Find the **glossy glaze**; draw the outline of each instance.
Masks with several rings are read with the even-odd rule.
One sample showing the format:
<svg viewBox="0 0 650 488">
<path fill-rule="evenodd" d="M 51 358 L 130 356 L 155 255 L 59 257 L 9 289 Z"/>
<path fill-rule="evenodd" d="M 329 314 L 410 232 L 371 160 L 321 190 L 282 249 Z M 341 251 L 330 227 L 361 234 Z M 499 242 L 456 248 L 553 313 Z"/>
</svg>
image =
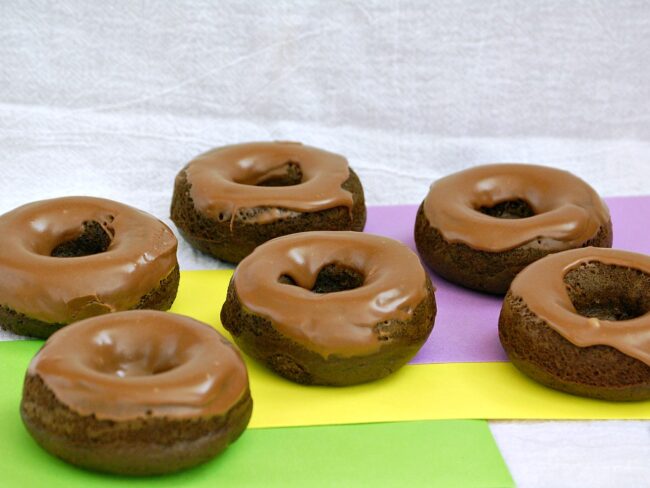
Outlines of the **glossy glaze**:
<svg viewBox="0 0 650 488">
<path fill-rule="evenodd" d="M 219 415 L 229 410 L 248 390 L 248 379 L 245 366 L 238 352 L 217 332 L 207 325 L 187 317 L 168 313 L 148 310 L 120 312 L 88 319 L 63 328 L 52 336 L 31 362 L 27 374 L 39 376 L 60 402 L 80 415 L 93 415 L 99 419 L 125 420 L 154 416 L 177 418 Z"/>
<path fill-rule="evenodd" d="M 326 357 L 332 354 L 347 356 L 369 354 L 377 351 L 381 345 L 375 326 L 384 320 L 408 320 L 417 305 L 427 297 L 426 275 L 417 255 L 401 243 L 388 238 L 355 232 L 322 232 L 300 233 L 274 239 L 259 247 L 239 264 L 233 276 L 236 292 L 245 309 L 269 319 L 281 333 Z M 354 289 L 322 294 L 311 292 L 320 270 L 328 264 L 337 264 L 354 269 L 365 277 L 363 285 Z M 289 275 L 298 286 L 280 283 L 281 275 Z"/>
<path fill-rule="evenodd" d="M 650 275 L 650 257 L 626 251 L 589 247 L 550 255 L 530 265 L 517 276 L 512 283 L 510 292 L 524 301 L 531 312 L 539 317 L 571 343 L 581 347 L 597 345 L 608 345 L 631 357 L 637 358 L 650 366 L 650 314 L 627 320 L 612 321 L 583 316 L 577 313 L 571 301 L 563 278 L 570 270 L 578 268 L 581 264 L 595 262 L 634 269 Z"/>
<path fill-rule="evenodd" d="M 170 229 L 163 223 L 149 214 L 120 203 L 104 199 L 88 197 L 66 197 L 27 204 L 0 216 L 0 304 L 29 317 L 52 323 L 67 323 L 103 313 L 132 308 L 174 270 L 177 265 L 176 253 L 177 241 Z M 80 257 L 51 257 L 52 250 L 58 245 L 80 236 L 85 221 L 97 221 L 112 239 L 106 252 Z"/>
<path fill-rule="evenodd" d="M 254 216 L 245 217 L 248 222 L 265 223 L 285 217 L 295 216 L 295 212 L 313 212 L 341 206 L 351 209 L 353 202 L 351 193 L 340 187 L 349 178 L 348 162 L 343 156 L 294 142 L 277 141 L 239 144 L 217 148 L 198 156 L 183 169 L 190 187 L 190 195 L 197 210 L 214 219 L 232 222 L 239 212 L 253 208 L 257 210 Z M 287 163 L 297 163 L 302 173 L 302 180 L 299 184 L 288 186 L 255 186 L 259 181 L 281 173 Z"/>
<path fill-rule="evenodd" d="M 493 164 L 479 166 L 444 177 L 433 183 L 424 202 L 424 212 L 431 226 L 439 230 L 448 242 L 466 244 L 475 249 L 492 252 L 506 251 L 527 244 L 554 251 L 576 247 L 593 238 L 601 227 L 607 225 L 610 219 L 609 212 L 601 198 L 587 183 L 568 172 L 543 166 L 520 164 Z M 501 219 L 479 212 L 480 207 L 492 207 L 500 203 L 518 199 L 525 200 L 536 214 L 531 217 L 516 219 Z"/>
</svg>

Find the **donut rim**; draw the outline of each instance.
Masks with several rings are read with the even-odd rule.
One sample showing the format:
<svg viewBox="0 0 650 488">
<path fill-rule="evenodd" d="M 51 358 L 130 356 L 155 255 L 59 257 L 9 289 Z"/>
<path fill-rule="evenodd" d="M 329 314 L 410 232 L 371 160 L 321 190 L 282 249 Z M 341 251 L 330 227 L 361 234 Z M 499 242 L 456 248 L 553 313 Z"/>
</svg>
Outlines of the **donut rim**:
<svg viewBox="0 0 650 488">
<path fill-rule="evenodd" d="M 20 410 L 26 429 L 44 449 L 72 464 L 103 472 L 134 475 L 153 475 L 170 473 L 203 463 L 220 453 L 243 433 L 253 411 L 245 364 L 237 350 L 212 327 L 185 316 L 155 311 L 128 311 L 89 319 L 66 328 L 50 339 L 33 359 L 26 375 Z M 35 363 L 51 341 L 82 340 L 92 342 L 92 347 L 102 347 L 96 340 L 116 327 L 103 328 L 102 321 L 121 322 L 120 328 L 128 328 L 135 316 L 149 321 L 143 333 L 162 340 L 160 347 L 167 348 L 171 336 L 159 337 L 158 326 L 163 320 L 176 330 L 175 342 L 191 338 L 183 351 L 173 353 L 184 355 L 184 360 L 167 371 L 123 378 L 92 366 L 93 350 L 76 347 L 71 350 L 71 354 L 61 357 L 54 366 L 64 371 L 56 371 L 55 384 L 51 374 L 44 378 Z M 122 418 L 122 409 L 133 392 L 148 391 L 152 384 L 164 389 L 167 383 L 176 384 L 176 389 L 183 386 L 183 377 L 198 387 L 205 375 L 196 373 L 196 368 L 209 372 L 220 364 L 212 364 L 222 356 L 222 350 L 227 350 L 243 380 L 241 392 L 227 392 L 222 388 L 213 392 L 213 401 L 220 402 L 224 395 L 228 397 L 225 405 L 218 405 L 218 410 L 212 411 L 201 400 L 191 399 L 185 403 L 194 405 L 189 412 L 180 406 L 183 395 L 176 396 L 169 408 L 159 409 L 151 405 L 135 405 L 135 411 Z M 67 386 L 66 373 L 75 369 L 81 382 L 69 383 L 87 393 L 79 384 L 120 386 L 124 394 L 107 395 L 103 386 L 96 390 L 113 400 L 105 406 L 99 398 L 95 409 L 79 404 L 70 404 L 59 389 Z M 145 351 L 149 344 L 144 342 L 135 346 Z M 197 357 L 196 345 L 204 346 Z M 113 346 L 114 353 L 120 350 L 120 343 Z M 168 435 L 160 434 L 167 429 Z"/>
<path fill-rule="evenodd" d="M 418 211 L 414 228 L 414 237 L 418 251 L 427 265 L 436 273 L 450 281 L 471 289 L 492 294 L 504 294 L 515 275 L 528 264 L 551 253 L 573 248 L 589 246 L 612 247 L 612 227 L 608 209 L 596 192 L 584 181 L 569 172 L 547 166 L 513 163 L 501 163 L 478 166 L 449 175 L 434 182 Z M 534 212 L 534 216 L 518 219 L 497 218 L 480 212 L 481 207 L 491 207 L 512 200 L 524 200 Z"/>
<path fill-rule="evenodd" d="M 240 263 L 230 282 L 226 300 L 221 312 L 222 323 L 243 351 L 264 363 L 273 370 L 293 381 L 310 384 L 345 385 L 371 381 L 387 375 L 399 368 L 414 356 L 431 333 L 436 310 L 433 286 L 415 254 L 404 245 L 388 238 L 350 232 L 320 232 L 295 234 L 270 241 Z M 316 294 L 305 288 L 305 282 L 292 286 L 277 281 L 284 275 L 294 277 L 297 270 L 309 267 L 307 280 L 314 281 L 322 269 L 330 263 L 353 269 L 364 276 L 364 284 L 354 289 L 324 294 Z M 417 302 L 398 307 L 388 315 L 370 320 L 362 313 L 357 314 L 355 305 L 360 304 L 362 311 L 376 305 L 384 293 L 398 282 L 407 288 L 413 285 L 423 292 Z M 318 257 L 308 263 L 281 258 L 275 249 L 290 245 L 294 249 L 310 247 L 309 238 L 318 239 L 318 247 L 328 250 L 328 259 Z M 336 339 L 333 343 L 321 331 L 320 323 L 328 322 L 329 314 L 338 315 L 345 314 L 345 322 L 354 325 L 332 333 L 347 337 L 345 342 Z M 307 326 L 285 322 L 280 311 L 286 307 L 313 310 Z M 397 255 L 408 256 L 408 262 L 420 270 L 407 285 L 403 283 L 404 262 L 397 261 Z M 264 299 L 254 304 L 241 298 L 242 286 Z M 362 252 L 356 245 L 361 237 L 370 245 Z M 263 345 L 267 338 L 273 346 Z M 343 369 L 343 375 L 336 369 Z"/>
<path fill-rule="evenodd" d="M 176 294 L 178 280 L 173 280 L 178 264 L 176 258 L 177 241 L 170 228 L 152 215 L 121 203 L 102 198 L 73 196 L 57 198 L 29 203 L 0 216 L 0 223 L 9 227 L 27 217 L 29 222 L 16 229 L 9 235 L 3 235 L 0 247 L 7 259 L 0 259 L 0 275 L 13 276 L 11 283 L 20 283 L 21 289 L 28 290 L 26 296 L 36 296 L 42 305 L 40 310 L 34 310 L 25 298 L 16 299 L 17 293 L 7 293 L 0 288 L 0 307 L 44 324 L 53 324 L 52 329 L 85 318 L 83 314 L 84 300 L 97 310 L 92 315 L 137 307 L 146 297 L 170 277 L 172 302 Z M 111 238 L 107 249 L 100 253 L 77 257 L 54 257 L 47 254 L 58 244 L 77 237 L 86 221 L 96 221 Z M 145 244 L 146 240 L 156 241 L 156 255 Z M 53 331 L 47 332 L 39 337 L 48 337 Z M 67 284 L 72 276 L 75 284 Z M 3 284 L 11 289 L 15 285 Z"/>
<path fill-rule="evenodd" d="M 601 226 L 609 220 L 609 211 L 593 188 L 581 179 L 569 172 L 552 167 L 514 163 L 499 163 L 478 166 L 446 176 L 434 182 L 422 203 L 424 213 L 430 225 L 439 231 L 447 242 L 464 244 L 471 248 L 492 253 L 497 253 L 515 249 L 536 241 L 544 247 L 556 251 L 575 247 L 580 243 L 593 237 Z M 516 219 L 495 218 L 480 211 L 481 207 L 516 200 L 524 200 L 534 212 L 533 216 Z M 446 225 L 439 225 L 438 220 L 443 220 Z"/>
<path fill-rule="evenodd" d="M 221 322 L 242 351 L 285 379 L 301 384 L 331 386 L 339 387 L 360 384 L 381 379 L 393 373 L 409 362 L 417 353 L 428 338 L 434 326 L 434 320 L 437 312 L 433 286 L 427 275 L 425 286 L 428 295 L 415 309 L 410 320 L 394 320 L 378 323 L 376 329 L 380 331 L 383 343 L 377 352 L 365 355 L 343 357 L 335 354 L 326 358 L 279 332 L 272 322 L 266 318 L 252 313 L 240 302 L 232 282 L 230 283 L 226 300 L 221 311 Z"/>
<path fill-rule="evenodd" d="M 349 167 L 349 176 L 340 186 L 352 194 L 352 208 L 340 206 L 316 211 L 290 211 L 283 218 L 265 223 L 255 223 L 235 218 L 232 222 L 224 221 L 211 217 L 197 209 L 190 193 L 190 186 L 184 169 L 177 175 L 171 204 L 170 217 L 183 237 L 192 247 L 217 259 L 236 264 L 253 252 L 255 248 L 272 239 L 293 233 L 319 230 L 356 231 L 360 232 L 364 229 L 367 214 L 363 189 L 360 179 L 353 169 Z M 288 210 L 270 205 L 270 209 Z"/>
<path fill-rule="evenodd" d="M 551 255 L 530 265 L 515 278 L 504 300 L 499 319 L 499 337 L 502 345 L 512 363 L 523 373 L 546 386 L 572 394 L 611 401 L 637 401 L 650 399 L 650 342 L 647 338 L 650 330 L 650 312 L 631 319 L 614 321 L 587 318 L 576 311 L 570 300 L 564 280 L 567 273 L 589 263 L 600 263 L 636 270 L 650 276 L 650 257 L 632 252 L 600 248 L 588 248 L 567 251 Z M 618 339 L 616 333 L 624 332 L 640 337 L 626 346 Z M 561 272 L 550 276 L 552 281 L 548 282 L 549 274 L 540 271 L 561 268 Z M 556 360 L 549 359 L 549 347 L 557 348 Z M 545 298 L 530 305 L 531 294 Z M 571 334 L 571 340 L 567 339 L 566 334 Z"/>
<path fill-rule="evenodd" d="M 440 232 L 429 223 L 421 204 L 417 212 L 414 230 L 414 240 L 419 254 L 426 265 L 438 275 L 452 283 L 480 292 L 498 295 L 503 295 L 507 292 L 512 281 L 520 271 L 533 262 L 560 251 L 547 248 L 536 240 L 513 249 L 500 252 L 491 252 L 474 249 L 466 244 L 448 242 Z M 590 247 L 611 248 L 613 240 L 612 224 L 610 220 L 589 239 L 576 245 L 577 248 Z"/>
<path fill-rule="evenodd" d="M 210 200 L 222 198 L 221 193 L 235 198 L 245 192 L 248 198 L 256 201 L 256 205 L 246 205 L 241 208 L 271 207 L 292 210 L 290 206 L 283 203 L 288 199 L 297 207 L 292 209 L 298 212 L 313 212 L 335 207 L 329 200 L 336 199 L 335 193 L 341 193 L 341 184 L 349 178 L 350 167 L 346 158 L 340 155 L 318 148 L 291 141 L 276 141 L 272 142 L 250 142 L 218 147 L 199 155 L 185 166 L 182 171 L 191 181 L 190 174 L 195 168 L 202 169 L 200 173 L 205 180 L 209 180 Z M 238 163 L 240 159 L 245 160 L 255 159 L 266 150 L 273 150 L 282 154 L 281 161 L 296 164 L 302 171 L 302 180 L 298 183 L 286 186 L 259 186 L 242 182 L 242 178 L 246 172 Z M 339 181 L 340 176 L 331 170 L 337 166 L 348 174 Z M 345 195 L 347 206 L 351 207 L 353 202 L 351 195 Z M 210 208 L 205 208 L 202 213 L 210 216 Z M 324 192 L 331 184 L 335 184 L 328 192 Z M 300 191 L 300 196 L 296 198 L 296 190 Z M 271 171 L 276 168 L 268 167 Z M 236 153 L 240 150 L 243 154 Z"/>
</svg>

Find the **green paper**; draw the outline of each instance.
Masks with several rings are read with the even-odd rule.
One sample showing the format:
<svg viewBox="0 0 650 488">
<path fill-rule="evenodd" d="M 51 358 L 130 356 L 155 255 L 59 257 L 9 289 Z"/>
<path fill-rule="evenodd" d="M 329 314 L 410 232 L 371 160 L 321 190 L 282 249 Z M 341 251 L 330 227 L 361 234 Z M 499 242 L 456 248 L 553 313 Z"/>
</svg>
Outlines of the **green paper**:
<svg viewBox="0 0 650 488">
<path fill-rule="evenodd" d="M 174 487 L 242 487 L 253 486 L 276 487 L 400 486 L 453 487 L 510 487 L 514 485 L 485 421 L 471 420 L 421 421 L 354 425 L 260 429 L 250 429 L 220 456 L 202 466 L 176 474 L 153 478 L 128 478 L 99 474 L 75 468 L 48 454 L 35 443 L 21 424 L 19 408 L 24 373 L 30 360 L 42 343 L 38 341 L 0 342 L 0 432 L 2 436 L 2 448 L 0 452 L 0 485 L 23 487 L 40 486 L 74 488 L 98 488 L 124 486 L 125 481 L 131 486 Z"/>
</svg>

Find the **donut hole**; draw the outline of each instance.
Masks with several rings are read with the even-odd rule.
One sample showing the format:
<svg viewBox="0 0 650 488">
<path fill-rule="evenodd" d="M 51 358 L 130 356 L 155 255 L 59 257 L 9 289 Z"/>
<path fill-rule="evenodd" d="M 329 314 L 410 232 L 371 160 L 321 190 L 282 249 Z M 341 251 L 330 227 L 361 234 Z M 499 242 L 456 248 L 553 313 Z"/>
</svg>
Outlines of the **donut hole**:
<svg viewBox="0 0 650 488">
<path fill-rule="evenodd" d="M 172 351 L 154 347 L 143 346 L 142 348 L 135 350 L 129 350 L 119 349 L 114 345 L 103 346 L 93 354 L 93 369 L 101 373 L 124 378 L 131 377 L 153 376 L 165 373 L 175 369 L 182 363 L 181 359 Z"/>
<path fill-rule="evenodd" d="M 310 288 L 303 287 L 297 283 L 297 281 L 287 274 L 283 274 L 278 281 L 284 284 L 296 286 L 300 286 L 314 293 L 320 294 L 345 291 L 354 289 L 360 287 L 364 284 L 365 278 L 363 273 L 353 268 L 336 263 L 330 263 L 321 268 L 312 287 Z"/>
<path fill-rule="evenodd" d="M 511 200 L 507 200 L 490 207 L 486 206 L 482 206 L 476 209 L 482 213 L 496 218 L 505 219 L 519 219 L 531 217 L 535 215 L 535 212 L 530 204 L 525 199 L 513 199 Z"/>
<path fill-rule="evenodd" d="M 256 171 L 241 178 L 233 180 L 237 183 L 250 186 L 273 187 L 295 186 L 303 182 L 303 173 L 298 163 L 289 161 L 281 165 L 264 171 Z"/>
<path fill-rule="evenodd" d="M 74 238 L 60 243 L 53 248 L 50 254 L 53 257 L 78 257 L 98 254 L 107 251 L 111 243 L 113 237 L 98 221 L 85 221 L 81 233 Z"/>
<path fill-rule="evenodd" d="M 589 262 L 567 272 L 564 279 L 570 299 L 577 312 L 584 317 L 592 317 L 602 320 L 614 321 L 627 320 L 642 316 L 650 311 L 650 276 L 638 270 L 620 266 L 610 265 L 599 262 Z"/>
</svg>

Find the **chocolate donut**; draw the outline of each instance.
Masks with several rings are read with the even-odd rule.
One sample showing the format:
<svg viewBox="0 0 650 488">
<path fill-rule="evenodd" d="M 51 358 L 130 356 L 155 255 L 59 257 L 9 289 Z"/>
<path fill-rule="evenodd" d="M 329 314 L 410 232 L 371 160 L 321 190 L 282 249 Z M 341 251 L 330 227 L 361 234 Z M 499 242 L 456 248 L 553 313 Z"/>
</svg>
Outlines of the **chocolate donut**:
<svg viewBox="0 0 650 488">
<path fill-rule="evenodd" d="M 242 350 L 280 375 L 298 383 L 328 385 L 347 385 L 371 381 L 392 373 L 411 359 L 421 347 L 431 332 L 436 311 L 434 289 L 416 254 L 402 244 L 389 238 L 353 232 L 306 232 L 278 238 L 263 244 L 239 264 L 230 282 L 226 300 L 221 312 L 222 323 Z"/>
<path fill-rule="evenodd" d="M 611 221 L 607 207 L 598 195 L 587 183 L 568 172 L 543 166 L 519 164 L 495 164 L 476 167 L 447 176 L 433 183 L 427 196 L 418 210 L 414 231 L 417 248 L 423 259 L 433 271 L 450 281 L 475 290 L 497 294 L 505 293 L 516 274 L 527 265 L 551 253 L 587 246 L 611 247 L 612 239 Z"/>
<path fill-rule="evenodd" d="M 650 257 L 625 251 L 597 248 L 584 248 L 550 255 L 530 265 L 515 278 L 505 298 L 499 321 L 499 334 L 501 342 L 513 364 L 526 375 L 547 386 L 573 394 L 609 400 L 626 401 L 650 399 L 650 285 Z"/>
<path fill-rule="evenodd" d="M 65 197 L 26 204 L 0 216 L 0 327 L 21 335 L 46 338 L 66 324 L 103 313 L 132 309 L 168 309 L 175 299 L 179 280 L 179 271 L 176 257 L 177 241 L 170 229 L 163 223 L 147 213 L 114 201 L 90 197 Z"/>
<path fill-rule="evenodd" d="M 200 464 L 215 456 L 237 439 L 247 426 L 252 409 L 246 368 L 238 352 L 217 332 L 207 325 L 184 316 L 151 310 L 120 312 L 84 320 L 62 329 L 51 337 L 33 359 L 26 374 L 20 411 L 27 430 L 44 449 L 70 463 L 93 470 L 130 475 L 151 475 L 169 473 Z"/>
<path fill-rule="evenodd" d="M 194 159 L 177 174 L 171 208 L 171 217 L 186 240 L 197 249 L 225 261 L 236 263 L 252 252 L 255 247 L 275 237 L 298 232 L 316 230 L 363 230 L 366 217 L 363 189 L 357 176 L 342 156 L 295 142 L 258 142 L 227 146 L 214 149 Z"/>
</svg>

